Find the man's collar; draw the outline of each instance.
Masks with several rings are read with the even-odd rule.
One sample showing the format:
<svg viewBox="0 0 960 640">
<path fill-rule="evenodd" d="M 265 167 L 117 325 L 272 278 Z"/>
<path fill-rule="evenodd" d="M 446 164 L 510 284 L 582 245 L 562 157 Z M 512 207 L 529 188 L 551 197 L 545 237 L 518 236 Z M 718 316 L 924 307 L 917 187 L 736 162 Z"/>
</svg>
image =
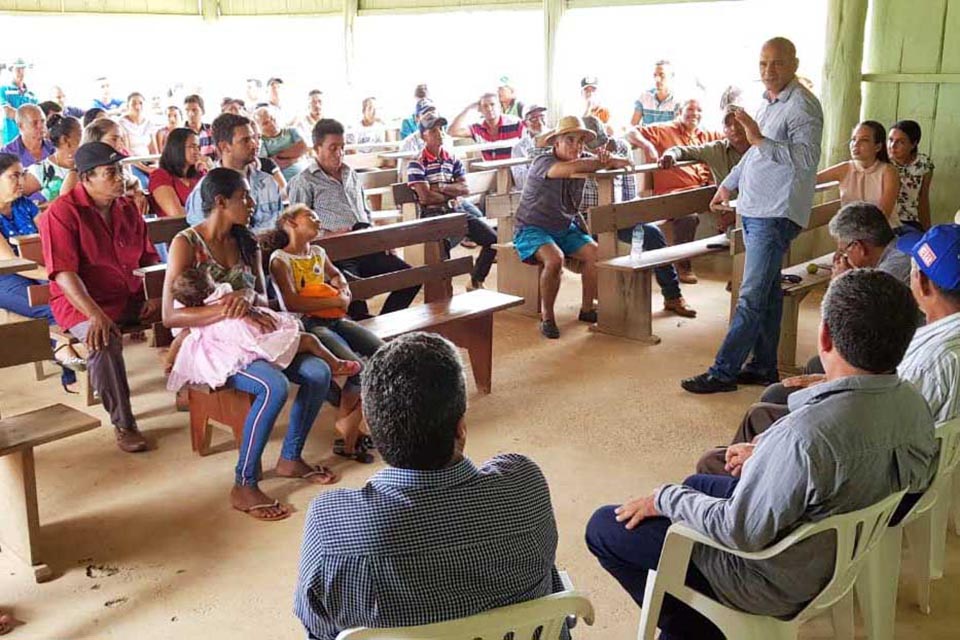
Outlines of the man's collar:
<svg viewBox="0 0 960 640">
<path fill-rule="evenodd" d="M 797 79 L 795 76 L 778 94 L 776 98 L 771 99 L 769 90 L 763 93 L 763 97 L 770 105 L 774 102 L 786 102 L 799 84 Z"/>
<path fill-rule="evenodd" d="M 498 129 L 503 126 L 503 114 L 501 114 L 497 120 L 496 125 Z M 485 129 L 489 130 L 490 128 L 485 118 L 482 123 L 482 125 Z"/>
<path fill-rule="evenodd" d="M 461 484 L 478 476 L 479 471 L 469 458 L 464 458 L 455 464 L 438 470 L 417 470 L 388 467 L 380 471 L 369 479 L 370 484 L 383 486 L 416 488 L 431 487 L 449 487 Z"/>
<path fill-rule="evenodd" d="M 894 374 L 884 374 L 845 376 L 837 379 L 820 383 L 795 392 L 789 396 L 788 403 L 791 413 L 806 405 L 818 402 L 825 397 L 833 394 L 850 391 L 879 392 L 887 391 L 894 388 L 901 382 L 898 376 Z"/>
<path fill-rule="evenodd" d="M 433 162 L 439 160 L 441 161 L 450 159 L 450 156 L 445 149 L 441 146 L 438 154 L 433 154 L 429 151 L 428 147 L 424 147 L 421 156 L 423 160 L 429 162 Z"/>
</svg>

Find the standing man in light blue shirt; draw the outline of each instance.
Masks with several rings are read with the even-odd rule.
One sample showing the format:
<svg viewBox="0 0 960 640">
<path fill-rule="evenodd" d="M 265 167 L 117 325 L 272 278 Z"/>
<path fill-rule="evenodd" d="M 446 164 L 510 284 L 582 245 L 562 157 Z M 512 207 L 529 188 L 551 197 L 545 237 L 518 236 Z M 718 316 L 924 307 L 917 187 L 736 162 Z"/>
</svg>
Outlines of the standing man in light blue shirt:
<svg viewBox="0 0 960 640">
<path fill-rule="evenodd" d="M 798 61 L 794 45 L 786 38 L 774 38 L 763 44 L 759 63 L 761 78 L 767 90 L 756 121 L 741 109 L 736 112 L 736 119 L 743 127 L 751 147 L 718 189 L 709 208 L 721 214 L 721 226 L 727 227 L 734 223 L 734 213 L 728 204 L 732 191 L 739 190 L 737 209 L 741 216 L 746 250 L 745 270 L 734 317 L 713 366 L 706 372 L 682 381 L 681 386 L 689 392 L 702 394 L 737 390 L 737 383 L 766 385 L 778 381 L 777 355 L 782 307 L 780 272 L 783 257 L 791 242 L 808 223 L 813 199 L 816 172 L 820 157 L 823 117 L 819 100 L 796 80 Z M 752 352 L 753 359 L 745 363 Z"/>
</svg>

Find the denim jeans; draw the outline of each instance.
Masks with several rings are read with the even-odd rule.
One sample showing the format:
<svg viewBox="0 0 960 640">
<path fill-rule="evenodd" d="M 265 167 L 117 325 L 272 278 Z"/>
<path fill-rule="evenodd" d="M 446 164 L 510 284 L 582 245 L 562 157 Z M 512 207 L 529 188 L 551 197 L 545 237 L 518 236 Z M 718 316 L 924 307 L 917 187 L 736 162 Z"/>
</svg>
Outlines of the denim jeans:
<svg viewBox="0 0 960 640">
<path fill-rule="evenodd" d="M 317 336 L 323 346 L 340 359 L 361 362 L 363 357 L 370 357 L 384 344 L 383 340 L 361 325 L 347 318 L 337 319 L 327 319 L 304 316 L 302 320 L 305 330 Z M 361 373 L 347 379 L 347 383 L 356 386 L 361 385 Z"/>
<path fill-rule="evenodd" d="M 256 485 L 260 477 L 261 457 L 275 422 L 288 397 L 288 380 L 300 386 L 290 412 L 288 429 L 282 445 L 281 457 L 286 460 L 298 460 L 310 430 L 328 393 L 331 377 L 330 368 L 322 359 L 306 354 L 299 354 L 285 370 L 281 371 L 266 361 L 258 360 L 228 379 L 226 385 L 255 396 L 254 402 L 245 420 L 238 462 L 235 472 L 235 484 L 249 486 Z"/>
<path fill-rule="evenodd" d="M 612 575 L 631 596 L 638 605 L 642 607 L 648 572 L 657 568 L 668 528 L 672 524 L 668 518 L 660 517 L 645 520 L 632 530 L 627 530 L 622 523 L 616 521 L 614 511 L 616 506 L 600 507 L 593 515 L 587 526 L 585 543 L 604 569 Z M 718 628 L 704 616 L 668 595 L 664 600 L 658 622 L 661 640 L 719 640 L 725 638 Z M 736 485 L 736 479 L 713 476 L 691 476 L 684 484 L 715 497 L 728 498 Z M 716 595 L 705 577 L 692 562 L 688 567 L 685 581 L 688 586 L 712 598 Z"/>
<path fill-rule="evenodd" d="M 673 263 L 654 269 L 656 280 L 661 290 L 662 295 L 665 300 L 673 300 L 681 297 L 681 293 L 677 271 Z M 649 251 L 664 248 L 667 244 L 664 234 L 657 225 L 649 224 L 643 224 L 643 251 Z M 633 226 L 632 228 L 618 230 L 617 235 L 619 240 L 628 244 L 632 243 Z"/>
<path fill-rule="evenodd" d="M 51 311 L 49 305 L 44 305 L 32 307 L 29 305 L 27 291 L 30 286 L 41 284 L 41 282 L 16 274 L 0 275 L 0 308 L 27 318 L 46 320 L 50 324 L 56 324 Z M 76 380 L 76 375 L 73 370 L 62 368 L 61 377 L 61 384 L 66 385 L 73 384 Z M 53 345 L 56 341 L 51 341 Z"/>
<path fill-rule="evenodd" d="M 773 378 L 777 373 L 777 357 L 782 311 L 782 292 L 780 280 L 782 261 L 792 240 L 801 230 L 800 226 L 785 218 L 766 218 L 742 217 L 746 254 L 744 272 L 734 316 L 727 333 L 709 373 L 720 380 L 733 382 L 742 368 L 762 376 Z M 752 361 L 743 367 L 752 351 Z"/>
</svg>

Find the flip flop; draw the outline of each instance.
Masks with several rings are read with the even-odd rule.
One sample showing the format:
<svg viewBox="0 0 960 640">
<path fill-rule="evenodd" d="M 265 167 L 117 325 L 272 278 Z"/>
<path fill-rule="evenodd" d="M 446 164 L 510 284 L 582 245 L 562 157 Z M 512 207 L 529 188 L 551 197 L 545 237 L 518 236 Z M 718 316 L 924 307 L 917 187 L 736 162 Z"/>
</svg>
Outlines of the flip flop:
<svg viewBox="0 0 960 640">
<path fill-rule="evenodd" d="M 356 445 L 368 451 L 376 449 L 371 436 L 364 434 L 359 437 Z M 336 438 L 333 442 L 334 446 L 344 447 L 344 438 Z"/>
<path fill-rule="evenodd" d="M 292 476 L 295 477 L 299 477 L 299 479 L 308 480 L 313 477 L 322 476 L 329 478 L 329 480 L 325 482 L 315 482 L 315 484 L 327 485 L 337 483 L 340 478 L 330 469 L 322 465 L 311 465 L 311 471 L 299 476 Z"/>
<path fill-rule="evenodd" d="M 369 464 L 374 462 L 374 457 L 361 445 L 359 438 L 357 442 L 354 446 L 354 452 L 345 452 L 345 444 L 341 439 L 340 444 L 334 443 L 333 454 L 364 464 Z"/>
<path fill-rule="evenodd" d="M 266 503 L 254 505 L 247 508 L 233 506 L 234 509 L 246 514 L 257 520 L 264 521 L 279 521 L 290 517 L 291 513 L 282 506 L 277 499 L 270 503 Z M 257 515 L 256 512 L 263 511 L 271 508 L 280 508 L 285 510 L 281 515 L 272 517 Z"/>
<path fill-rule="evenodd" d="M 54 355 L 54 362 L 61 367 L 72 370 L 76 372 L 82 372 L 87 370 L 87 362 L 84 358 L 74 355 L 61 360 L 56 359 L 56 354 L 62 349 L 72 347 L 67 342 L 59 346 L 53 351 Z"/>
</svg>

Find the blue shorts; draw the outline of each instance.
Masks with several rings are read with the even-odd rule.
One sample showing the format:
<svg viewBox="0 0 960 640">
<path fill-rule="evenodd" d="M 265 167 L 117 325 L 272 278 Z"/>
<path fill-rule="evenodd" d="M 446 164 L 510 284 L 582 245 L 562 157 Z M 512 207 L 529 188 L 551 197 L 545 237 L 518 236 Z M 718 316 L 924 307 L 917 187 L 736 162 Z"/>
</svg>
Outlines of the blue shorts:
<svg viewBox="0 0 960 640">
<path fill-rule="evenodd" d="M 553 231 L 534 226 L 528 226 L 516 230 L 514 237 L 514 246 L 521 260 L 528 263 L 536 263 L 535 254 L 540 247 L 547 244 L 555 244 L 566 257 L 575 253 L 582 247 L 592 242 L 592 238 L 583 232 L 573 221 L 567 229 L 560 231 Z"/>
</svg>

